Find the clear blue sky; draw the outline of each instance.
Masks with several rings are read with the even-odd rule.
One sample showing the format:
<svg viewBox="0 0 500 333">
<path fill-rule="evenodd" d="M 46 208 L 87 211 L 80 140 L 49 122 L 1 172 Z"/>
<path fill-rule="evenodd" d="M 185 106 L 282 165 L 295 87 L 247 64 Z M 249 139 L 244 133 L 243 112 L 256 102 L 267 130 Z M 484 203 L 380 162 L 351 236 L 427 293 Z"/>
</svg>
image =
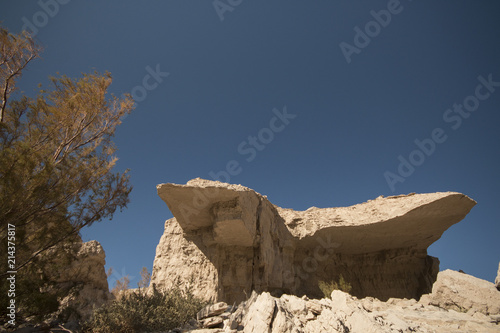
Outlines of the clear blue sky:
<svg viewBox="0 0 500 333">
<path fill-rule="evenodd" d="M 116 268 L 109 284 L 124 274 L 130 274 L 135 287 L 142 267 L 151 269 L 165 220 L 173 216 L 155 191 L 157 183 L 184 183 L 195 177 L 210 178 L 210 172 L 225 171 L 228 161 L 237 160 L 239 174 L 230 177 L 230 183 L 243 184 L 263 194 L 279 206 L 303 210 L 311 206 L 324 207 L 347 206 L 385 195 L 458 190 L 479 202 L 469 215 L 429 248 L 429 254 L 441 258 L 441 269 L 461 269 L 475 276 L 493 281 L 500 261 L 499 222 L 500 184 L 499 170 L 500 116 L 500 78 L 500 3 L 493 1 L 348 1 L 236 1 L 218 1 L 219 14 L 211 1 L 93 1 L 59 0 L 25 1 L 3 0 L 0 5 L 0 22 L 15 34 L 25 26 L 37 29 L 36 39 L 45 47 L 42 57 L 31 64 L 19 84 L 28 95 L 36 91 L 36 84 L 59 72 L 74 77 L 93 70 L 112 72 L 114 80 L 111 90 L 116 94 L 133 91 L 138 101 L 136 110 L 124 120 L 116 135 L 120 171 L 129 168 L 134 188 L 128 208 L 111 220 L 96 224 L 82 232 L 84 240 L 96 239 L 105 247 L 107 266 Z M 285 108 L 290 116 L 285 127 L 278 121 L 270 123 L 276 112 Z M 412 171 L 401 167 L 399 157 L 418 165 Z M 425 142 L 428 155 L 417 151 L 416 139 Z M 158 82 L 147 74 L 159 70 Z M 393 189 L 385 177 L 389 171 Z M 480 83 L 479 76 L 492 83 Z M 257 143 L 247 137 L 256 136 Z"/>
</svg>

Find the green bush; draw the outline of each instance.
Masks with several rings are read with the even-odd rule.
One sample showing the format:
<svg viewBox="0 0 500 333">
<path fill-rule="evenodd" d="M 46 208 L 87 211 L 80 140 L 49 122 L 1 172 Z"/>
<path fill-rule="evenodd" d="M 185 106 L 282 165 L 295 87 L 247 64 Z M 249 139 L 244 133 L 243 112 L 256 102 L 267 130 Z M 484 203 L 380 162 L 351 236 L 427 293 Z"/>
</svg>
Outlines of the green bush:
<svg viewBox="0 0 500 333">
<path fill-rule="evenodd" d="M 318 285 L 320 289 L 323 293 L 325 298 L 329 298 L 330 297 L 333 290 L 340 290 L 344 292 L 348 293 L 351 291 L 352 287 L 350 283 L 346 282 L 342 275 L 339 276 L 339 280 L 338 282 L 334 281 L 329 282 L 319 281 Z"/>
<path fill-rule="evenodd" d="M 199 299 L 195 297 L 188 291 L 184 291 L 177 287 L 165 292 L 158 291 L 153 284 L 152 289 L 148 294 L 144 290 L 132 291 L 125 293 L 119 298 L 100 308 L 95 311 L 91 320 L 84 325 L 84 332 L 103 333 L 113 333 L 117 332 L 124 333 L 147 332 L 169 330 L 181 326 L 190 319 L 196 316 L 196 314 L 205 304 Z"/>
</svg>

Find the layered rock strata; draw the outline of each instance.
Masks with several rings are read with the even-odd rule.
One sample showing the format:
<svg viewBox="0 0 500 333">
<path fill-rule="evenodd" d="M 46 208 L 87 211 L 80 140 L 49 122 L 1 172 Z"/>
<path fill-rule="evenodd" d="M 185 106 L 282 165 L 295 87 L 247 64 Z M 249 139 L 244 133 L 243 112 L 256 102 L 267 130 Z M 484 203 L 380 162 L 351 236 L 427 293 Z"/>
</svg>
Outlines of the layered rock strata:
<svg viewBox="0 0 500 333">
<path fill-rule="evenodd" d="M 168 288 L 178 283 L 192 285 L 194 294 L 210 301 L 239 302 L 248 298 L 252 291 L 262 292 L 267 291 L 278 297 L 283 293 L 318 298 L 323 295 L 318 286 L 319 281 L 337 281 L 341 275 L 352 287 L 351 294 L 359 298 L 370 296 L 383 300 L 393 297 L 419 299 L 421 295 L 430 292 L 438 272 L 438 260 L 427 255 L 427 247 L 440 238 L 444 231 L 464 218 L 476 202 L 461 193 L 451 192 L 383 197 L 350 207 L 334 208 L 311 208 L 305 211 L 297 211 L 276 207 L 263 196 L 247 187 L 200 179 L 193 179 L 185 185 L 169 184 L 157 185 L 158 194 L 164 200 L 175 217 L 165 222 L 165 231 L 157 248 L 151 282 L 162 288 Z"/>
</svg>

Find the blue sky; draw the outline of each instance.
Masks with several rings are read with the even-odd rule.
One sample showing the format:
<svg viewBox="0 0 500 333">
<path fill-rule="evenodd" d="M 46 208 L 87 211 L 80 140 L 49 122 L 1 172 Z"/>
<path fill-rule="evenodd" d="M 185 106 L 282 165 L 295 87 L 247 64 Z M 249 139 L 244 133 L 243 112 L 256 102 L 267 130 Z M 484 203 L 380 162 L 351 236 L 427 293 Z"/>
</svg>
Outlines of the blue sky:
<svg viewBox="0 0 500 333">
<path fill-rule="evenodd" d="M 84 240 L 98 239 L 106 251 L 107 267 L 114 267 L 116 273 L 110 279 L 111 286 L 116 278 L 129 273 L 135 288 L 142 266 L 151 269 L 165 220 L 173 216 L 156 193 L 157 183 L 184 183 L 195 177 L 210 178 L 231 166 L 230 182 L 251 187 L 279 206 L 303 210 L 311 206 L 324 207 L 348 206 L 384 195 L 458 190 L 479 202 L 463 221 L 449 229 L 428 251 L 441 260 L 441 269 L 461 269 L 474 276 L 494 281 L 500 258 L 499 225 L 500 61 L 500 3 L 493 1 L 393 1 L 235 1 L 95 1 L 57 0 L 23 1 L 3 0 L 0 6 L 0 22 L 15 34 L 24 27 L 36 31 L 36 38 L 44 48 L 42 57 L 31 64 L 18 85 L 28 94 L 33 94 L 37 84 L 58 72 L 74 77 L 94 70 L 111 72 L 114 78 L 111 93 L 133 92 L 138 106 L 124 121 L 116 133 L 120 171 L 129 168 L 133 187 L 129 207 L 109 221 L 104 221 L 81 232 Z M 285 109 L 289 117 L 284 122 L 272 121 L 278 111 L 282 115 Z M 420 149 L 414 140 L 425 143 Z"/>
</svg>

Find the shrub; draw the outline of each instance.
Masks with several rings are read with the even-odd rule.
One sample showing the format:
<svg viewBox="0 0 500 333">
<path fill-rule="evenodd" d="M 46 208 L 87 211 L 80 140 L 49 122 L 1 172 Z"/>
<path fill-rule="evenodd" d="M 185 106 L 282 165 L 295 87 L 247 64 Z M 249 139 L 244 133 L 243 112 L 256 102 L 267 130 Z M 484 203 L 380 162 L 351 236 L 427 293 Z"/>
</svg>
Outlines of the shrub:
<svg viewBox="0 0 500 333">
<path fill-rule="evenodd" d="M 205 304 L 199 299 L 195 297 L 188 291 L 184 291 L 177 287 L 164 292 L 159 290 L 153 285 L 149 293 L 141 289 L 124 294 L 123 296 L 100 308 L 95 311 L 91 320 L 84 325 L 84 332 L 103 333 L 113 333 L 117 332 L 126 333 L 144 332 L 169 330 L 181 326 L 190 319 L 196 316 L 196 314 Z"/>
<path fill-rule="evenodd" d="M 120 295 L 125 291 L 129 289 L 129 286 L 130 280 L 128 275 L 125 276 L 115 281 L 115 285 L 113 289 L 111 290 L 111 294 L 112 294 L 117 298 L 121 297 Z"/>
<path fill-rule="evenodd" d="M 340 274 L 338 282 L 334 281 L 327 282 L 321 281 L 319 281 L 318 285 L 320 289 L 323 293 L 325 298 L 329 298 L 330 297 L 333 290 L 340 290 L 344 292 L 348 293 L 351 291 L 352 287 L 350 283 L 346 282 L 342 275 L 343 274 Z"/>
</svg>

